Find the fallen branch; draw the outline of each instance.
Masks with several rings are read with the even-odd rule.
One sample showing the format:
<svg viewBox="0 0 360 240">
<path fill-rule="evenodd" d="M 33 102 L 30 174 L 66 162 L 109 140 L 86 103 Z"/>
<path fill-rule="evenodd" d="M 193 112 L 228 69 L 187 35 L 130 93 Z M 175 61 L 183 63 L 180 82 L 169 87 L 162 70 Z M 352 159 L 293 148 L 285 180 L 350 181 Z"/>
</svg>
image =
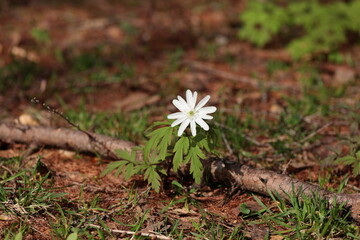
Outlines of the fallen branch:
<svg viewBox="0 0 360 240">
<path fill-rule="evenodd" d="M 208 174 L 216 182 L 239 189 L 267 195 L 271 192 L 276 192 L 288 200 L 288 194 L 294 192 L 301 192 L 308 196 L 312 196 L 313 193 L 317 193 L 321 196 L 325 198 L 330 202 L 343 203 L 351 210 L 351 215 L 354 220 L 360 222 L 360 194 L 337 194 L 322 189 L 318 186 L 295 179 L 283 174 L 279 174 L 273 171 L 257 169 L 235 162 L 224 159 L 209 159 L 204 161 L 205 174 Z M 29 144 L 34 143 L 41 145 L 46 145 L 86 152 L 91 152 L 100 154 L 105 157 L 114 158 L 116 149 L 122 149 L 129 150 L 135 146 L 133 143 L 103 135 L 87 132 L 86 134 L 80 131 L 61 128 L 56 129 L 38 126 L 31 126 L 9 123 L 0 123 L 0 140 L 7 142 L 20 142 Z"/>
<path fill-rule="evenodd" d="M 73 130 L 65 128 L 56 128 L 58 129 L 40 126 L 31 126 L 12 123 L 0 123 L 0 140 L 4 142 L 18 142 L 32 144 L 52 146 L 65 149 L 69 149 L 84 152 L 89 152 L 98 154 L 104 157 L 112 158 L 116 158 L 115 150 L 118 149 L 129 150 L 136 145 L 131 142 L 111 137 L 89 132 L 84 133 L 83 131 Z"/>
<path fill-rule="evenodd" d="M 315 193 L 326 199 L 331 203 L 334 203 L 334 201 L 338 204 L 345 203 L 346 207 L 350 208 L 352 218 L 358 222 L 360 222 L 360 194 L 338 194 L 322 189 L 318 186 L 295 179 L 283 174 L 279 174 L 273 171 L 259 169 L 255 169 L 237 162 L 217 158 L 204 161 L 205 168 L 205 172 L 210 175 L 213 182 L 218 182 L 225 185 L 230 186 L 233 188 L 254 192 L 265 195 L 269 195 L 269 192 L 277 193 L 282 197 L 289 200 L 289 197 L 293 192 L 298 193 L 302 193 L 307 196 L 311 196 Z"/>
</svg>

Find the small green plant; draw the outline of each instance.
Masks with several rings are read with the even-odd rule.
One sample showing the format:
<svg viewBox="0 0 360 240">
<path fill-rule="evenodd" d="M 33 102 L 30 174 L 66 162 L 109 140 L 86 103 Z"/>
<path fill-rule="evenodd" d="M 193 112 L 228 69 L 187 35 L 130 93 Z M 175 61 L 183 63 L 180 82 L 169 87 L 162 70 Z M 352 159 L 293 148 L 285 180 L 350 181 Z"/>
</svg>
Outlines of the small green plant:
<svg viewBox="0 0 360 240">
<path fill-rule="evenodd" d="M 5 236 L 4 235 L 4 240 L 22 240 L 23 238 L 23 233 L 25 229 L 19 229 L 15 230 L 18 232 L 15 234 L 12 233 L 13 228 L 12 230 L 11 228 L 6 231 L 7 232 Z"/>
<path fill-rule="evenodd" d="M 190 171 L 196 183 L 200 183 L 202 175 L 203 166 L 201 160 L 206 158 L 206 154 L 217 154 L 215 147 L 217 140 L 217 134 L 215 130 L 210 128 L 208 124 L 202 119 L 212 119 L 212 116 L 208 115 L 216 111 L 216 107 L 203 107 L 209 100 L 211 96 L 207 96 L 196 105 L 197 96 L 197 92 L 192 93 L 189 89 L 186 93 L 186 101 L 178 95 L 178 99 L 173 100 L 173 104 L 181 111 L 169 115 L 168 119 L 177 119 L 173 122 L 157 122 L 150 128 L 151 132 L 147 135 L 149 139 L 144 146 L 135 148 L 130 152 L 118 150 L 118 155 L 122 160 L 110 163 L 104 171 L 102 176 L 115 170 L 115 174 L 117 175 L 123 172 L 128 179 L 135 174 L 143 173 L 144 178 L 151 184 L 152 188 L 159 192 L 161 178 L 160 174 L 165 175 L 169 173 L 165 170 L 164 163 L 170 164 L 175 172 L 182 166 L 190 163 Z M 190 124 L 191 135 L 184 131 Z M 197 131 L 196 124 L 202 127 Z M 178 130 L 176 135 L 174 128 Z"/>
<path fill-rule="evenodd" d="M 179 196 L 180 196 L 180 198 L 175 200 L 173 200 L 164 208 L 163 208 L 161 212 L 165 212 L 166 211 L 171 207 L 172 207 L 177 204 L 184 204 L 184 208 L 189 211 L 191 205 L 196 206 L 198 205 L 198 203 L 191 195 L 195 193 L 197 189 L 193 188 L 187 188 L 177 181 L 173 181 L 172 184 L 174 186 L 175 194 Z"/>
<path fill-rule="evenodd" d="M 22 90 L 26 90 L 30 88 L 34 84 L 35 80 L 35 76 L 40 73 L 40 69 L 36 63 L 25 60 L 15 60 L 5 67 L 0 68 L 0 92 L 3 92 L 14 86 L 19 86 Z"/>
<path fill-rule="evenodd" d="M 184 54 L 184 50 L 180 48 L 175 49 L 177 50 L 171 52 L 168 57 L 168 62 L 162 74 L 165 76 L 166 76 L 176 71 L 180 68 Z"/>
<path fill-rule="evenodd" d="M 241 38 L 248 40 L 258 46 L 261 47 L 270 41 L 275 34 L 279 33 L 285 23 L 288 22 L 288 17 L 285 10 L 274 3 L 270 1 L 263 2 L 257 1 L 249 1 L 247 8 L 241 15 L 241 20 L 243 21 L 244 25 L 237 35 Z"/>
<path fill-rule="evenodd" d="M 32 171 L 26 170 L 17 173 L 7 178 L 0 181 L 1 185 L 0 190 L 0 209 L 13 214 L 34 214 L 40 212 L 46 212 L 48 208 L 52 205 L 51 201 L 55 201 L 61 198 L 68 193 L 59 193 L 53 192 L 53 189 L 46 188 L 50 177 L 50 171 L 43 176 L 38 172 L 41 167 L 41 162 L 39 157 L 37 164 Z M 15 181 L 18 187 L 14 190 L 11 185 Z"/>
<path fill-rule="evenodd" d="M 344 118 L 348 121 L 353 121 L 349 128 L 350 134 L 342 139 L 338 146 L 330 148 L 333 154 L 324 159 L 322 165 L 326 166 L 330 165 L 334 165 L 342 164 L 346 166 L 350 166 L 352 170 L 352 176 L 356 176 L 360 175 L 360 147 L 359 126 L 360 118 L 359 120 L 358 110 L 360 109 L 359 104 L 358 106 L 352 107 L 347 110 L 353 111 L 355 112 L 351 112 Z M 343 151 L 343 146 L 348 147 L 348 151 L 345 155 Z"/>
<path fill-rule="evenodd" d="M 277 71 L 280 70 L 284 70 L 288 69 L 288 64 L 284 62 L 277 60 L 271 60 L 267 62 L 267 67 L 266 65 L 267 71 L 270 75 L 271 75 Z"/>
<path fill-rule="evenodd" d="M 251 239 L 246 236 L 243 224 L 238 224 L 232 227 L 228 226 L 225 227 L 223 217 L 215 214 L 207 213 L 203 210 L 201 218 L 197 221 L 192 221 L 192 228 L 194 229 L 191 233 L 192 236 L 195 236 L 195 239 L 223 240 L 224 239 L 235 240 L 240 240 Z"/>
<path fill-rule="evenodd" d="M 33 28 L 30 33 L 33 39 L 40 44 L 45 44 L 49 43 L 51 39 L 50 40 L 49 32 L 46 30 L 38 28 Z"/>
<path fill-rule="evenodd" d="M 199 55 L 201 59 L 206 60 L 213 60 L 217 58 L 217 52 L 220 46 L 215 42 L 209 42 L 211 43 L 207 43 L 198 50 L 199 51 Z"/>
<path fill-rule="evenodd" d="M 341 150 L 336 148 L 333 148 L 334 154 L 325 159 L 324 163 L 327 164 L 342 164 L 346 166 L 351 166 L 352 170 L 352 174 L 357 177 L 360 173 L 360 138 L 358 135 L 359 131 L 358 128 L 358 124 L 359 123 L 355 122 L 350 126 L 351 135 L 345 138 L 342 142 L 344 144 L 348 146 L 349 146 L 349 150 L 348 154 L 341 156 Z"/>
<path fill-rule="evenodd" d="M 350 154 L 347 155 L 339 158 L 333 163 L 338 164 L 351 165 L 353 170 L 353 174 L 354 176 L 358 176 L 360 173 L 360 150 L 353 148 L 352 147 Z M 360 140 L 359 138 L 358 140 Z"/>
<path fill-rule="evenodd" d="M 360 33 L 360 21 L 358 17 L 360 10 L 360 2 L 356 1 L 346 2 L 338 1 L 322 4 L 317 1 L 290 1 L 283 5 L 278 4 L 276 0 L 271 1 L 249 1 L 247 8 L 240 17 L 244 25 L 239 31 L 239 37 L 249 41 L 260 47 L 262 47 L 277 36 L 281 36 L 284 41 L 290 40 L 286 47 L 294 59 L 298 59 L 306 56 L 310 56 L 319 53 L 328 53 L 336 49 L 342 44 L 347 43 L 347 33 L 350 32 Z"/>
<path fill-rule="evenodd" d="M 358 239 L 359 230 L 358 227 L 350 223 L 350 216 L 344 204 L 338 204 L 334 201 L 331 205 L 328 200 L 321 197 L 318 193 L 314 193 L 310 196 L 306 196 L 302 191 L 297 192 L 293 191 L 291 194 L 286 194 L 289 201 L 289 205 L 286 200 L 277 193 L 269 193 L 276 207 L 267 207 L 258 197 L 254 196 L 255 201 L 263 208 L 258 211 L 252 211 L 245 206 L 239 206 L 244 219 L 251 219 L 257 216 L 261 219 L 250 222 L 248 224 L 265 224 L 271 229 L 273 234 L 277 234 L 287 239 L 326 239 L 335 238 Z"/>
</svg>

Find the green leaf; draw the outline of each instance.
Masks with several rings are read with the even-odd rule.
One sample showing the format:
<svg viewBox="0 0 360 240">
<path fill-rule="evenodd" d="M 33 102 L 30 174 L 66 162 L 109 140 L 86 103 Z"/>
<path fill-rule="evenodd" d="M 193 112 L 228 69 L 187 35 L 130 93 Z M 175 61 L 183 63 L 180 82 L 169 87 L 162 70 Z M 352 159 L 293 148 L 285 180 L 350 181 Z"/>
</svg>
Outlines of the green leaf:
<svg viewBox="0 0 360 240">
<path fill-rule="evenodd" d="M 353 175 L 358 176 L 360 172 L 360 161 L 358 161 L 354 163 L 353 168 Z"/>
<path fill-rule="evenodd" d="M 357 151 L 356 154 L 357 161 L 358 159 L 360 162 L 360 151 Z"/>
<path fill-rule="evenodd" d="M 154 123 L 150 128 L 153 128 L 159 126 L 166 125 L 164 126 L 169 126 L 172 124 L 168 121 L 158 121 Z"/>
<path fill-rule="evenodd" d="M 111 162 L 113 163 L 108 164 L 101 174 L 100 177 L 102 177 L 108 174 L 116 169 L 121 169 L 124 165 L 128 163 L 127 161 L 114 161 L 116 162 Z M 121 171 L 117 171 L 115 175 L 118 175 L 120 172 Z"/>
<path fill-rule="evenodd" d="M 120 149 L 116 149 L 115 152 L 116 152 L 118 157 L 126 160 L 131 161 L 135 160 L 133 155 L 132 152 L 125 150 Z"/>
<path fill-rule="evenodd" d="M 40 43 L 46 43 L 50 42 L 50 38 L 49 33 L 47 30 L 43 29 L 34 28 L 33 30 L 32 28 L 30 33 L 32 37 L 36 41 Z"/>
<path fill-rule="evenodd" d="M 77 240 L 78 239 L 78 235 L 75 231 L 74 233 L 72 233 L 68 236 L 66 240 Z"/>
<path fill-rule="evenodd" d="M 210 152 L 211 151 L 209 146 L 209 142 L 207 137 L 203 136 L 199 142 L 198 143 L 198 144 L 200 148 L 204 148 L 207 152 Z"/>
<path fill-rule="evenodd" d="M 51 198 L 53 199 L 62 197 L 66 195 L 68 195 L 68 193 L 64 192 L 62 193 L 57 193 L 51 194 Z"/>
<path fill-rule="evenodd" d="M 173 152 L 174 152 L 173 165 L 174 171 L 176 172 L 181 164 L 183 164 L 184 155 L 188 153 L 190 143 L 188 137 L 182 136 L 175 144 Z"/>
<path fill-rule="evenodd" d="M 181 189 L 185 189 L 184 188 L 179 182 L 174 180 L 173 182 L 172 180 L 172 184 L 176 186 Z"/>
<path fill-rule="evenodd" d="M 337 159 L 335 162 L 337 164 L 341 163 L 345 165 L 349 165 L 355 162 L 356 160 L 356 158 L 352 156 L 348 155 Z"/>
<path fill-rule="evenodd" d="M 165 132 L 165 128 L 159 128 L 147 135 L 149 136 L 150 138 L 146 145 L 144 150 L 144 154 L 147 156 L 150 152 L 152 149 L 156 149 L 160 142 L 162 137 L 163 137 Z"/>
<path fill-rule="evenodd" d="M 239 209 L 241 213 L 246 214 L 250 214 L 251 211 L 250 210 L 245 203 L 244 203 L 240 205 Z"/>
<path fill-rule="evenodd" d="M 202 170 L 203 166 L 200 159 L 204 159 L 206 157 L 205 156 L 201 150 L 198 145 L 193 144 L 190 148 L 187 156 L 186 157 L 186 161 L 191 161 L 190 164 L 190 172 L 193 175 L 195 182 L 199 184 L 201 181 L 202 174 Z"/>
<path fill-rule="evenodd" d="M 150 166 L 142 164 L 140 165 L 135 165 L 133 169 L 133 173 L 134 173 L 133 175 L 137 173 L 139 173 L 148 168 Z"/>
<path fill-rule="evenodd" d="M 8 178 L 1 181 L 0 180 L 0 184 L 3 184 L 12 180 L 24 174 L 26 172 L 22 171 L 20 172 L 16 173 L 18 174 L 13 175 Z"/>
<path fill-rule="evenodd" d="M 124 168 L 129 162 L 125 161 L 120 161 L 118 168 L 114 174 L 116 176 L 120 175 L 121 172 L 123 172 Z"/>
<path fill-rule="evenodd" d="M 22 240 L 22 236 L 23 236 L 21 231 L 19 232 L 15 235 L 14 240 Z"/>
<path fill-rule="evenodd" d="M 144 178 L 147 179 L 149 184 L 151 184 L 151 187 L 157 192 L 159 192 L 160 188 L 160 181 L 161 179 L 159 175 L 156 170 L 155 166 L 152 166 L 147 168 L 144 174 Z"/>
<path fill-rule="evenodd" d="M 125 173 L 125 178 L 127 182 L 136 172 L 134 170 L 134 164 L 130 163 L 125 167 L 124 171 Z"/>
<path fill-rule="evenodd" d="M 165 127 L 159 128 L 148 134 L 149 140 L 145 146 L 144 151 L 144 158 L 148 158 L 151 152 L 155 150 L 159 152 L 160 158 L 162 160 L 166 159 L 167 149 L 168 147 L 171 142 L 171 138 L 173 130 L 172 126 L 169 126 Z"/>
<path fill-rule="evenodd" d="M 159 153 L 160 159 L 164 160 L 166 157 L 167 153 L 167 149 L 171 142 L 171 137 L 173 132 L 173 128 L 171 127 L 166 127 L 164 132 L 164 136 L 163 136 L 159 145 L 160 155 Z"/>
<path fill-rule="evenodd" d="M 160 136 L 159 132 L 163 130 L 160 129 L 158 129 L 156 130 L 150 134 L 149 133 L 150 138 L 146 144 L 144 150 L 144 157 L 147 158 L 150 154 L 151 150 L 156 148 L 158 140 L 160 137 Z"/>
</svg>

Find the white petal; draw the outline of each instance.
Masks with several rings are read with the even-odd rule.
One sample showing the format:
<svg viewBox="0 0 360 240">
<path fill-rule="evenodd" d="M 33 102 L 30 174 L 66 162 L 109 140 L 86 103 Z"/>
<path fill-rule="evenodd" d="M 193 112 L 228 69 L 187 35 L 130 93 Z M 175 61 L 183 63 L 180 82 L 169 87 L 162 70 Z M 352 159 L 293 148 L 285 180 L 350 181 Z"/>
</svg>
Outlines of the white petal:
<svg viewBox="0 0 360 240">
<path fill-rule="evenodd" d="M 178 131 L 178 136 L 181 136 L 186 128 L 189 124 L 190 123 L 190 119 L 186 118 L 181 124 Z"/>
<path fill-rule="evenodd" d="M 187 117 L 186 116 L 182 118 L 179 118 L 172 123 L 171 126 L 172 127 L 176 126 L 183 122 Z"/>
<path fill-rule="evenodd" d="M 166 117 L 169 119 L 176 119 L 186 117 L 186 114 L 182 112 L 178 112 L 170 114 Z"/>
<path fill-rule="evenodd" d="M 212 116 L 205 114 L 199 114 L 199 117 L 203 119 L 209 119 L 207 120 L 213 119 L 213 116 Z"/>
<path fill-rule="evenodd" d="M 195 120 L 197 124 L 198 123 L 205 131 L 208 131 L 209 130 L 209 126 L 204 120 L 200 118 L 196 118 Z"/>
<path fill-rule="evenodd" d="M 195 111 L 198 111 L 200 109 L 209 101 L 210 97 L 209 95 L 205 97 L 197 104 L 196 108 L 195 106 Z"/>
<path fill-rule="evenodd" d="M 194 90 L 193 97 L 192 96 L 193 100 L 191 107 L 193 110 L 195 107 L 195 106 L 197 99 L 197 92 L 195 91 Z"/>
<path fill-rule="evenodd" d="M 187 104 L 188 104 L 190 108 L 194 108 L 192 106 L 193 101 L 192 92 L 189 90 L 187 90 L 186 93 L 186 98 Z"/>
<path fill-rule="evenodd" d="M 186 112 L 187 108 L 187 106 L 184 106 L 179 100 L 175 99 L 172 101 L 172 102 L 174 106 L 180 110 L 182 112 Z"/>
<path fill-rule="evenodd" d="M 205 107 L 200 109 L 199 112 L 199 114 L 207 114 L 214 113 L 217 109 L 217 108 L 213 106 L 208 106 L 210 107 Z"/>
<path fill-rule="evenodd" d="M 184 106 L 185 111 L 189 111 L 190 110 L 189 105 L 181 96 L 177 96 L 178 100 L 182 105 L 183 106 Z"/>
<path fill-rule="evenodd" d="M 191 132 L 193 136 L 196 136 L 196 125 L 195 121 L 191 121 L 190 124 Z"/>
</svg>

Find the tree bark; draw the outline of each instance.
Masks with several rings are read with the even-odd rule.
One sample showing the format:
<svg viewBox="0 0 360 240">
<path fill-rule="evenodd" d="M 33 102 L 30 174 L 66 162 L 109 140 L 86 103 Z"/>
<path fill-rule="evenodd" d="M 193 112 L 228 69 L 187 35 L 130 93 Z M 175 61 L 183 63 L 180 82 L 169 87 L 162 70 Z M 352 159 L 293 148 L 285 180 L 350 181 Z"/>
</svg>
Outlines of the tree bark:
<svg viewBox="0 0 360 240">
<path fill-rule="evenodd" d="M 204 161 L 204 172 L 214 181 L 219 183 L 246 191 L 249 191 L 267 195 L 271 192 L 276 192 L 281 196 L 288 199 L 288 194 L 300 192 L 311 197 L 314 192 L 327 199 L 329 202 L 344 203 L 350 209 L 352 218 L 360 223 L 360 194 L 336 194 L 320 188 L 318 186 L 295 179 L 283 174 L 279 174 L 273 171 L 257 169 L 252 168 L 246 165 L 224 159 L 209 159 Z M 136 145 L 130 142 L 98 134 L 62 128 L 55 129 L 47 127 L 22 125 L 11 123 L 0 123 L 0 140 L 6 142 L 20 142 L 28 144 L 35 143 L 41 145 L 46 145 L 75 150 L 83 152 L 91 152 L 99 154 L 105 157 L 116 158 L 115 151 L 118 149 L 129 150 Z"/>
<path fill-rule="evenodd" d="M 115 150 L 118 149 L 129 150 L 136 145 L 131 142 L 115 138 L 94 133 L 63 128 L 57 128 L 57 129 L 39 126 L 33 126 L 10 123 L 0 123 L 0 140 L 6 142 L 18 142 L 30 144 L 33 143 L 40 145 L 54 146 L 55 147 L 74 150 L 82 152 L 89 152 L 99 154 L 104 157 L 116 158 Z"/>
</svg>

